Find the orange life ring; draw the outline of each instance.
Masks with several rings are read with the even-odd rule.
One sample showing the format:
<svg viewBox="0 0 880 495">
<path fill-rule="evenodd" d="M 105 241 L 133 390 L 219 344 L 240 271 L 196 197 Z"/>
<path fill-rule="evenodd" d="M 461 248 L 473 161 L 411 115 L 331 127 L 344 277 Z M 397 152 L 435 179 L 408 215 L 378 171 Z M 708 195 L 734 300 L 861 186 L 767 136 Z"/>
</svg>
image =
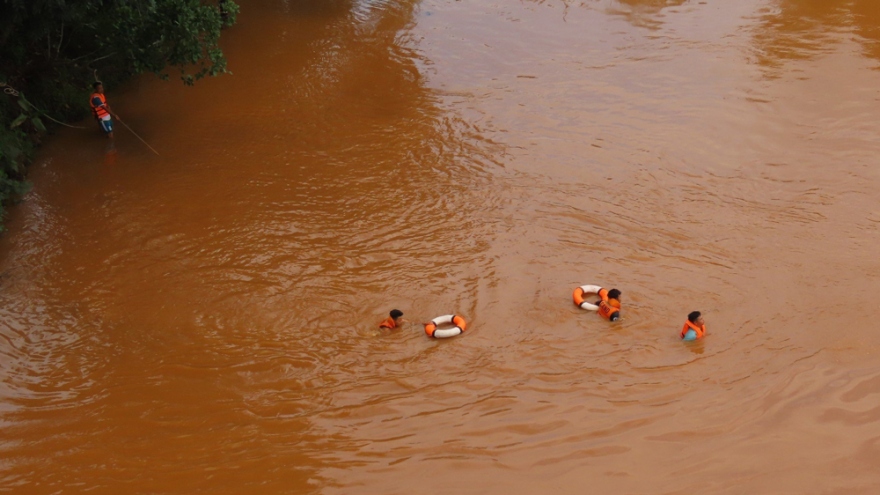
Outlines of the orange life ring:
<svg viewBox="0 0 880 495">
<path fill-rule="evenodd" d="M 447 338 L 459 335 L 465 331 L 467 324 L 464 318 L 458 315 L 450 314 L 435 318 L 429 323 L 425 325 L 425 331 L 428 336 L 434 338 Z M 456 325 L 452 328 L 446 329 L 438 329 L 439 326 L 445 324 L 451 324 Z"/>
<path fill-rule="evenodd" d="M 600 308 L 596 305 L 586 301 L 584 296 L 588 294 L 595 294 L 600 295 L 603 290 L 602 287 L 595 285 L 583 285 L 575 289 L 573 293 L 573 301 L 576 306 L 586 310 L 596 311 Z"/>
</svg>

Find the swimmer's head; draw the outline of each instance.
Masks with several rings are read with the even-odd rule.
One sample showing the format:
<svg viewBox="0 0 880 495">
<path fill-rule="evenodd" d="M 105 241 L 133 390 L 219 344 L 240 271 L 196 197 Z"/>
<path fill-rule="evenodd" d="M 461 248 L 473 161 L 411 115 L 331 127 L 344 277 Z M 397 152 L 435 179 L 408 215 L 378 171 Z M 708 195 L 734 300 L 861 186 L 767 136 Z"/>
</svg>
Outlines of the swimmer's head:
<svg viewBox="0 0 880 495">
<path fill-rule="evenodd" d="M 399 318 L 403 316 L 403 312 L 397 309 L 394 309 L 390 311 L 390 317 L 396 321 Z"/>
<path fill-rule="evenodd" d="M 615 311 L 610 317 L 609 320 L 612 322 L 614 322 L 620 319 L 620 313 L 619 311 Z"/>
<path fill-rule="evenodd" d="M 687 319 L 692 323 L 696 325 L 703 325 L 704 323 L 702 316 L 701 317 L 701 312 L 697 311 L 692 311 L 694 312 L 689 313 Z"/>
<path fill-rule="evenodd" d="M 95 91 L 95 92 L 103 94 L 102 93 L 104 92 L 102 83 L 98 81 L 92 84 Z"/>
<path fill-rule="evenodd" d="M 612 299 L 615 299 L 619 300 L 621 295 L 621 291 L 617 289 L 611 289 L 608 293 L 608 297 Z"/>
</svg>

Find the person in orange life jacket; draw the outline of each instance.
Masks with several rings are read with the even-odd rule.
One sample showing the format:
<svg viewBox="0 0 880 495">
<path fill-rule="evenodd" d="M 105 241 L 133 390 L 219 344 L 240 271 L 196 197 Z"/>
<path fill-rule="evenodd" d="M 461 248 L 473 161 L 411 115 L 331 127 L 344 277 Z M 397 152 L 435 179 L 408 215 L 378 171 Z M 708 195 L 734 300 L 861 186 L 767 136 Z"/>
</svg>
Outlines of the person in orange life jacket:
<svg viewBox="0 0 880 495">
<path fill-rule="evenodd" d="M 603 288 L 599 293 L 601 300 L 596 303 L 598 307 L 598 314 L 603 317 L 613 322 L 620 318 L 621 302 L 620 304 L 621 290 L 613 289 L 606 291 Z"/>
<path fill-rule="evenodd" d="M 399 327 L 403 323 L 409 322 L 402 318 L 404 312 L 394 309 L 389 312 L 389 317 L 384 320 L 379 324 L 379 328 L 394 329 Z"/>
<path fill-rule="evenodd" d="M 680 336 L 683 340 L 690 341 L 699 339 L 705 336 L 706 332 L 706 328 L 704 319 L 699 311 L 694 311 L 688 314 L 687 319 L 680 333 Z"/>
<path fill-rule="evenodd" d="M 106 133 L 109 138 L 113 139 L 113 122 L 110 115 L 117 116 L 112 112 L 104 94 L 104 90 L 101 82 L 96 82 L 93 84 L 94 90 L 90 98 L 90 105 L 94 116 L 102 130 Z"/>
</svg>

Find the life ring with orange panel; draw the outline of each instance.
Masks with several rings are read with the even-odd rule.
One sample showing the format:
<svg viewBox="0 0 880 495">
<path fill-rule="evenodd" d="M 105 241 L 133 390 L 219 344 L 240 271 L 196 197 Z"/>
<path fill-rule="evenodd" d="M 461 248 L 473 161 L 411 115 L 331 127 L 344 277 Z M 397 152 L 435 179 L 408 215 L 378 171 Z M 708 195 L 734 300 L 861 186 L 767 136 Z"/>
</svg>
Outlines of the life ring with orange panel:
<svg viewBox="0 0 880 495">
<path fill-rule="evenodd" d="M 467 323 L 463 317 L 452 314 L 448 314 L 432 319 L 429 323 L 425 325 L 425 331 L 428 336 L 434 338 L 449 338 L 459 335 L 465 331 Z M 451 328 L 438 329 L 438 326 L 450 324 L 455 326 Z"/>
<path fill-rule="evenodd" d="M 589 294 L 598 294 L 603 300 L 607 298 L 607 290 L 597 285 L 583 285 L 575 289 L 573 293 L 573 300 L 574 304 L 582 309 L 593 311 L 598 311 L 599 306 L 586 301 L 585 296 Z"/>
</svg>

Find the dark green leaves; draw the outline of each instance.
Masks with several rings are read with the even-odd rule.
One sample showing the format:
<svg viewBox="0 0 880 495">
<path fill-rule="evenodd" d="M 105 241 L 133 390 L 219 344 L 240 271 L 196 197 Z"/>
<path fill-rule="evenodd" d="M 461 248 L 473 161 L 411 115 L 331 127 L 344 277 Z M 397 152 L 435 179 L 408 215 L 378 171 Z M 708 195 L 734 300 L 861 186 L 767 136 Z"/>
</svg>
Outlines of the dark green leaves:
<svg viewBox="0 0 880 495">
<path fill-rule="evenodd" d="M 113 13 L 107 13 L 105 37 L 100 40 L 104 50 L 116 50 L 129 66 L 136 72 L 153 72 L 163 77 L 167 77 L 166 68 L 176 67 L 180 70 L 182 82 L 189 84 L 207 75 L 216 75 L 226 72 L 226 62 L 219 48 L 220 29 L 223 25 L 232 22 L 239 8 L 234 2 L 224 1 L 223 6 L 227 14 L 224 20 L 218 5 L 204 4 L 198 0 L 157 0 L 150 2 L 141 2 L 116 6 Z"/>
<path fill-rule="evenodd" d="M 27 120 L 27 114 L 22 113 L 14 120 L 12 122 L 9 127 L 12 129 L 19 126 L 20 125 Z"/>
<path fill-rule="evenodd" d="M 38 131 L 45 133 L 46 129 L 44 125 L 39 117 L 33 117 L 32 119 L 31 117 L 31 122 Z"/>
</svg>

